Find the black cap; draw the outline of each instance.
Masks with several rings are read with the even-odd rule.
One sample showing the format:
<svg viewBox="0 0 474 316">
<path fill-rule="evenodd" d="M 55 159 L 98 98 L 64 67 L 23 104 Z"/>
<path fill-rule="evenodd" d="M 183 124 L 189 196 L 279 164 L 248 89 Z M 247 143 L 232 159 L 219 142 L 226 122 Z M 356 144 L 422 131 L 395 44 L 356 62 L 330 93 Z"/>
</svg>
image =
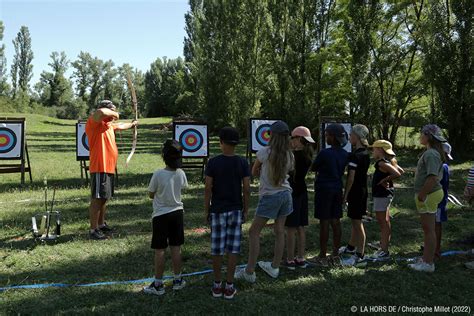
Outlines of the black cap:
<svg viewBox="0 0 474 316">
<path fill-rule="evenodd" d="M 332 123 L 326 127 L 325 131 L 334 136 L 342 148 L 346 145 L 348 141 L 348 137 L 347 133 L 342 125 L 338 123 Z"/>
<path fill-rule="evenodd" d="M 290 131 L 288 125 L 283 121 L 279 120 L 272 124 L 270 128 L 271 133 L 286 135 L 290 135 Z"/>
<path fill-rule="evenodd" d="M 219 137 L 221 141 L 227 144 L 233 145 L 237 145 L 240 142 L 239 133 L 237 129 L 233 127 L 228 126 L 223 128 L 222 128 L 219 133 Z"/>
</svg>

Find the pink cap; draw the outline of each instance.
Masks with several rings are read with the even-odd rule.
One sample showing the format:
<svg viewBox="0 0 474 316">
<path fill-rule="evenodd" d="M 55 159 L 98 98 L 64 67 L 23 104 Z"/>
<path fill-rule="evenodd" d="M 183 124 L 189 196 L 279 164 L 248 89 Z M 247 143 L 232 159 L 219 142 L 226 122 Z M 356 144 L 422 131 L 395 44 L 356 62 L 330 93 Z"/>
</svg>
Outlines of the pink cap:
<svg viewBox="0 0 474 316">
<path fill-rule="evenodd" d="M 294 129 L 293 130 L 291 134 L 292 137 L 302 137 L 308 141 L 310 143 L 315 143 L 314 139 L 311 137 L 311 133 L 309 129 L 307 127 L 301 126 L 299 126 Z"/>
</svg>

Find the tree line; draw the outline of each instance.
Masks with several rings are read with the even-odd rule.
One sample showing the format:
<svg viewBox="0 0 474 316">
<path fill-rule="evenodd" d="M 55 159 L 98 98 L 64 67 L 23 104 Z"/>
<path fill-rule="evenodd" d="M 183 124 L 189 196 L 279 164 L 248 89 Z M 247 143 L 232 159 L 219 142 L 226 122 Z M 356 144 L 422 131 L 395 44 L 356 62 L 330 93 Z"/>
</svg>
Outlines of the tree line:
<svg viewBox="0 0 474 316">
<path fill-rule="evenodd" d="M 126 73 L 132 73 L 143 116 L 186 115 L 204 118 L 214 130 L 230 123 L 245 130 L 248 117 L 284 118 L 290 125 L 303 124 L 316 127 L 322 116 L 339 117 L 366 124 L 373 133 L 372 137 L 395 141 L 400 126 L 420 126 L 428 122 L 436 123 L 445 128 L 453 145 L 459 150 L 474 150 L 473 81 L 473 30 L 474 2 L 469 0 L 426 1 L 334 0 L 244 0 L 236 1 L 214 0 L 190 0 L 185 19 L 184 58 L 157 58 L 144 73 L 127 64 L 119 66 L 82 52 L 71 62 L 63 52 L 52 52 L 50 70 L 42 72 L 39 83 L 30 88 L 33 56 L 28 28 L 23 26 L 14 41 L 15 55 L 10 71 L 11 87 L 7 82 L 3 44 L 0 51 L 0 94 L 28 105 L 33 102 L 57 109 L 57 116 L 75 118 L 85 115 L 102 98 L 112 99 L 127 116 L 129 100 L 125 79 Z M 65 73 L 71 66 L 74 73 L 67 79 Z"/>
</svg>

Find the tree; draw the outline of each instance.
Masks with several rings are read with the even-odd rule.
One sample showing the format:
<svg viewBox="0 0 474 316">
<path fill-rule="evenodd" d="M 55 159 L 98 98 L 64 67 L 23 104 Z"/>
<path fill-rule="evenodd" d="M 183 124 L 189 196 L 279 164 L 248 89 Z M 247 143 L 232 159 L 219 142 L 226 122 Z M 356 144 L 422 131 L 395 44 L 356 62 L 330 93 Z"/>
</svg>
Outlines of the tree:
<svg viewBox="0 0 474 316">
<path fill-rule="evenodd" d="M 5 55 L 5 44 L 2 43 L 0 46 L 0 96 L 5 96 L 7 95 L 9 91 L 9 87 L 7 81 L 7 77 L 6 73 L 7 69 L 7 63 Z M 3 37 L 4 29 L 3 21 L 0 21 L 0 41 L 3 41 Z"/>
<path fill-rule="evenodd" d="M 13 95 L 15 96 L 18 90 L 20 90 L 27 95 L 29 88 L 29 83 L 32 77 L 33 73 L 33 66 L 32 62 L 33 58 L 33 53 L 31 45 L 31 37 L 27 26 L 22 26 L 16 37 L 13 41 L 13 43 L 15 50 L 14 60 L 12 66 L 11 73 L 13 89 Z"/>
<path fill-rule="evenodd" d="M 474 103 L 473 90 L 474 60 L 474 46 L 472 20 L 474 13 L 474 3 L 468 0 L 452 1 L 448 0 L 444 2 L 430 2 L 428 8 L 428 14 L 423 26 L 423 39 L 422 43 L 423 53 L 423 65 L 424 73 L 434 89 L 434 96 L 439 106 L 439 124 L 447 128 L 450 142 L 458 152 L 470 153 L 474 148 L 474 135 L 472 107 Z"/>
</svg>

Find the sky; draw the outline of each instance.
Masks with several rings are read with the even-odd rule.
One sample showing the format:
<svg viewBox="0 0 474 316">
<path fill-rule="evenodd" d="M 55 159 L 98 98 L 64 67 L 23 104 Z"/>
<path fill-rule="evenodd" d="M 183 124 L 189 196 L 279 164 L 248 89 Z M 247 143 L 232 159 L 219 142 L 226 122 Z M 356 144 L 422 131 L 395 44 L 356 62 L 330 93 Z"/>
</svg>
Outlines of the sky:
<svg viewBox="0 0 474 316">
<path fill-rule="evenodd" d="M 14 48 L 12 42 L 22 25 L 28 26 L 32 40 L 32 49 L 34 54 L 33 65 L 33 78 L 30 84 L 31 88 L 38 80 L 43 69 L 49 71 L 50 54 L 54 51 L 64 51 L 70 60 L 75 60 L 81 51 L 89 52 L 92 56 L 105 60 L 111 59 L 117 66 L 127 63 L 143 71 L 148 70 L 151 63 L 158 57 L 176 58 L 183 55 L 183 42 L 185 35 L 185 26 L 184 15 L 189 8 L 187 0 L 146 0 L 139 1 L 125 0 L 0 0 L 0 18 L 5 26 L 3 42 L 6 46 L 7 67 L 9 75 L 14 53 Z M 72 72 L 71 68 L 68 74 Z"/>
</svg>

